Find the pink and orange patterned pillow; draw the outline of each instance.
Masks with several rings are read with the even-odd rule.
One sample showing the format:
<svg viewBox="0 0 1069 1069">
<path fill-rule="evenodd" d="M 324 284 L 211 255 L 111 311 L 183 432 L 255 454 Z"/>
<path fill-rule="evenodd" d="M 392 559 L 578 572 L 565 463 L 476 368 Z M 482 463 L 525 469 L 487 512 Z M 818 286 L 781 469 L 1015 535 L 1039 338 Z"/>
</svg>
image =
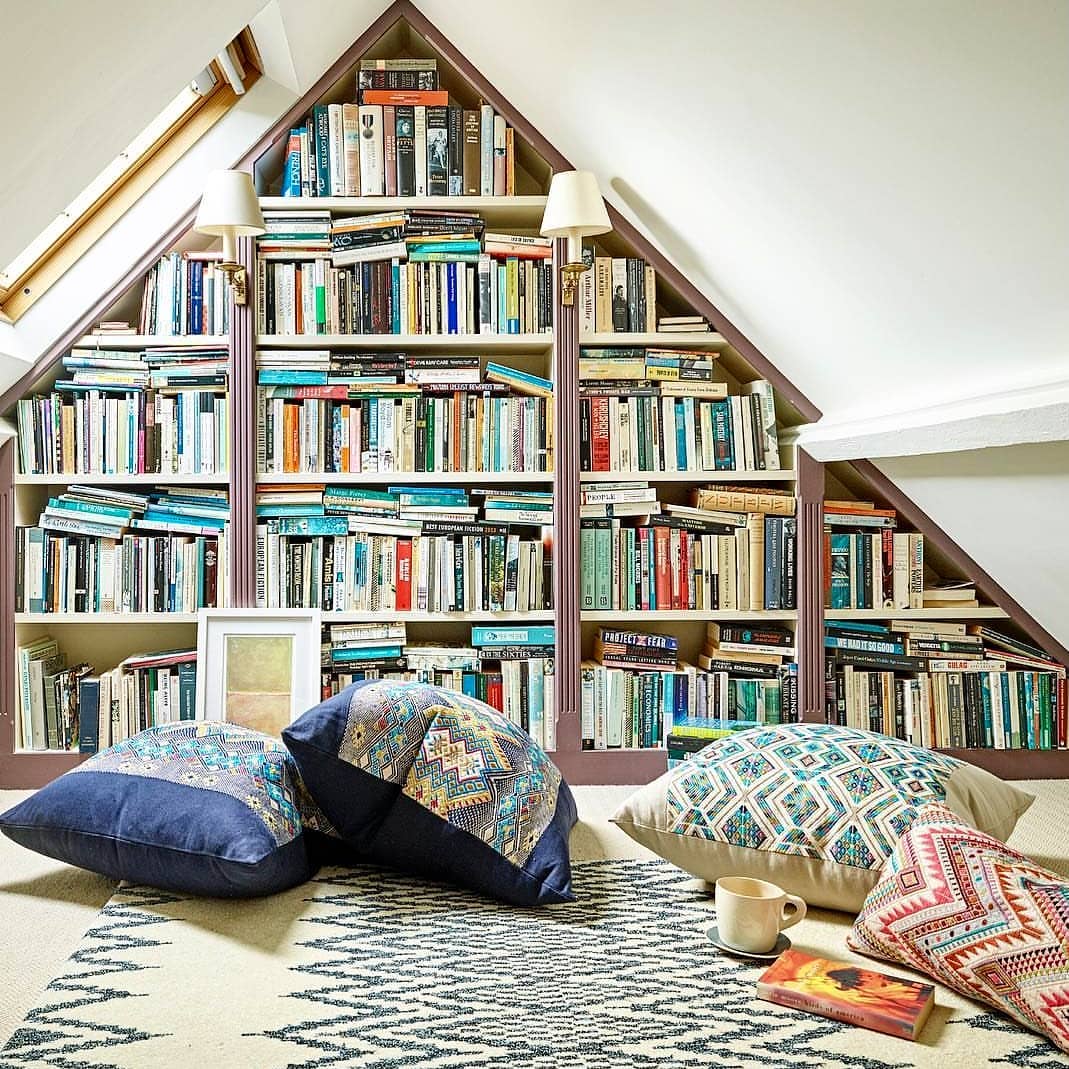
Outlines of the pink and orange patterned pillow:
<svg viewBox="0 0 1069 1069">
<path fill-rule="evenodd" d="M 997 840 L 966 825 L 942 804 L 929 804 L 922 809 L 885 864 L 878 884 L 871 891 L 848 939 L 849 946 L 862 953 L 904 964 L 927 974 L 968 997 L 986 1002 L 1043 1035 L 1064 1051 L 1069 1051 L 1069 882 Z"/>
</svg>

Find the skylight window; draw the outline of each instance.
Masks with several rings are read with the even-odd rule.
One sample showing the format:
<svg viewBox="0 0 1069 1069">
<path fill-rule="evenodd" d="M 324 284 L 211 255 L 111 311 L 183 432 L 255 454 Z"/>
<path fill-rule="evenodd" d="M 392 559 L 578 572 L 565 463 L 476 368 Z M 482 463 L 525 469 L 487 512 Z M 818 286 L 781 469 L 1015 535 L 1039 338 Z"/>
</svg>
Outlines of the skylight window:
<svg viewBox="0 0 1069 1069">
<path fill-rule="evenodd" d="M 22 252 L 0 270 L 0 312 L 14 321 L 178 159 L 198 138 L 204 134 L 258 78 L 262 67 L 248 27 L 158 114 L 146 127 Z"/>
</svg>

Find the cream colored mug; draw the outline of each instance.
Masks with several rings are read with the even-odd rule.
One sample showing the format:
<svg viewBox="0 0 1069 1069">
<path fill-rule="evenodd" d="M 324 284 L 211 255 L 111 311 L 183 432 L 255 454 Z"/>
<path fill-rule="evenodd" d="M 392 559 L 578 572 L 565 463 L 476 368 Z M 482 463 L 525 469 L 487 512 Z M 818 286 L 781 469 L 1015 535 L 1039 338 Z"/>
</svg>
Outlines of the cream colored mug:
<svg viewBox="0 0 1069 1069">
<path fill-rule="evenodd" d="M 782 930 L 795 924 L 806 916 L 806 904 L 801 898 L 787 893 L 775 884 L 754 878 L 734 876 L 717 879 L 715 886 L 718 937 L 728 946 L 744 952 L 758 954 L 770 952 L 774 947 Z"/>
</svg>

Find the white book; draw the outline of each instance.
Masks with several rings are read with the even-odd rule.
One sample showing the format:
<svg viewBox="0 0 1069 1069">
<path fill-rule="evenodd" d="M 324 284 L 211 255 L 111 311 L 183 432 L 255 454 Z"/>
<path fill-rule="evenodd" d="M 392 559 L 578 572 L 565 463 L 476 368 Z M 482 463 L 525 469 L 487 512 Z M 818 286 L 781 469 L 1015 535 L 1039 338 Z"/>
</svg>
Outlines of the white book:
<svg viewBox="0 0 1069 1069">
<path fill-rule="evenodd" d="M 413 135 L 414 143 L 415 177 L 415 196 L 420 197 L 427 196 L 427 136 L 426 105 L 416 105 L 413 110 L 414 114 Z"/>
<path fill-rule="evenodd" d="M 494 114 L 493 109 L 490 105 L 482 104 L 480 110 L 480 195 L 485 196 L 494 196 L 494 173 L 493 164 L 494 142 Z"/>
<path fill-rule="evenodd" d="M 381 105 L 360 105 L 359 110 L 360 130 L 359 134 L 360 142 L 359 161 L 361 196 L 380 196 L 384 194 L 383 110 Z"/>
</svg>

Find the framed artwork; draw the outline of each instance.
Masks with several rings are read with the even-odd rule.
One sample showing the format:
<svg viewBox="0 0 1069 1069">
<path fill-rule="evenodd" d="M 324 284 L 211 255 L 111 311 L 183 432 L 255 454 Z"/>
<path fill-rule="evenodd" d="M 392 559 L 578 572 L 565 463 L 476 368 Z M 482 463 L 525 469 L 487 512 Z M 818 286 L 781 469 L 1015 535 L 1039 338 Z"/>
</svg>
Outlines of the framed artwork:
<svg viewBox="0 0 1069 1069">
<path fill-rule="evenodd" d="M 198 659 L 196 693 L 196 715 L 198 719 L 227 721 L 277 737 L 296 718 L 320 701 L 320 661 L 321 625 L 319 610 L 201 609 L 198 615 Z"/>
</svg>

